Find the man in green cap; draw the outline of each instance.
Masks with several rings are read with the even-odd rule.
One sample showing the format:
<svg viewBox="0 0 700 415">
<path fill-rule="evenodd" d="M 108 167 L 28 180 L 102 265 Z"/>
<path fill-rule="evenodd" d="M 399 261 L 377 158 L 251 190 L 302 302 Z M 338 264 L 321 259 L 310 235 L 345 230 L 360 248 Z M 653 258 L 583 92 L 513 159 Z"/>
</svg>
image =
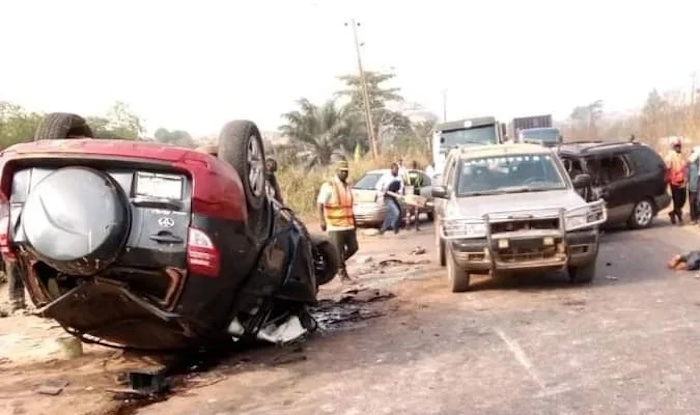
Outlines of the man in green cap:
<svg viewBox="0 0 700 415">
<path fill-rule="evenodd" d="M 321 230 L 328 232 L 329 238 L 339 251 L 341 261 L 339 269 L 339 275 L 343 283 L 351 280 L 346 269 L 346 260 L 356 253 L 358 249 L 358 245 L 356 233 L 356 223 L 353 211 L 353 198 L 351 186 L 347 182 L 349 174 L 349 163 L 345 160 L 336 161 L 336 176 L 322 184 L 317 200 Z"/>
</svg>

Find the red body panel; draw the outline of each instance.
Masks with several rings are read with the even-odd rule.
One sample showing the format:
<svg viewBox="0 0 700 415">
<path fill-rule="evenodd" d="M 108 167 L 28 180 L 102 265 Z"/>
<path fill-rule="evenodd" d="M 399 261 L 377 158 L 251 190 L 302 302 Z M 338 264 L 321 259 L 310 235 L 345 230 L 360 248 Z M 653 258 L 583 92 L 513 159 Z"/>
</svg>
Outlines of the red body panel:
<svg viewBox="0 0 700 415">
<path fill-rule="evenodd" d="M 229 164 L 210 155 L 188 149 L 152 143 L 122 140 L 82 139 L 71 139 L 67 140 L 45 140 L 13 145 L 0 153 L 0 164 L 1 190 L 5 197 L 9 198 L 12 179 L 12 169 L 13 161 L 35 159 L 62 159 L 119 160 L 136 162 L 169 164 L 174 171 L 186 172 L 192 178 L 192 205 L 193 213 L 222 219 L 237 220 L 247 220 L 247 213 L 245 195 L 241 180 L 235 169 Z"/>
</svg>

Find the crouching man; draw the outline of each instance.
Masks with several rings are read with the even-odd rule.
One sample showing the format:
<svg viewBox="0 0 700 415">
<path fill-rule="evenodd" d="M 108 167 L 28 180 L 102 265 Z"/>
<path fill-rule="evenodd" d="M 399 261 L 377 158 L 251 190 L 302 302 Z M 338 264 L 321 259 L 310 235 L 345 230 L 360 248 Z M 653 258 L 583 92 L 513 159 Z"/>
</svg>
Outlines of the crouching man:
<svg viewBox="0 0 700 415">
<path fill-rule="evenodd" d="M 338 250 L 340 258 L 339 274 L 342 283 L 351 281 L 346 268 L 346 260 L 353 256 L 358 250 L 355 221 L 353 210 L 353 201 L 352 190 L 347 181 L 349 173 L 349 166 L 347 161 L 339 161 L 336 165 L 336 176 L 322 185 L 317 200 L 321 230 L 328 232 L 329 238 Z"/>
</svg>

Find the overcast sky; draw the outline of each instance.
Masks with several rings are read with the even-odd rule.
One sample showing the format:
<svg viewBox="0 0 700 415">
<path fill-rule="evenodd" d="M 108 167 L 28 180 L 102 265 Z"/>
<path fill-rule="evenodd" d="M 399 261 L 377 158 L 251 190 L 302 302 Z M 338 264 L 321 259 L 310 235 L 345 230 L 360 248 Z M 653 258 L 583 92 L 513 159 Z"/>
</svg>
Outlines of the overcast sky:
<svg viewBox="0 0 700 415">
<path fill-rule="evenodd" d="M 405 97 L 442 115 L 442 89 L 448 88 L 447 118 L 487 115 L 506 117 L 543 113 L 568 116 L 573 106 L 603 99 L 608 110 L 626 110 L 641 106 L 651 87 L 691 89 L 691 72 L 700 69 L 700 2 L 673 0 L 637 2 L 617 0 L 556 1 L 534 0 L 445 1 L 329 0 L 59 0 L 0 0 L 0 100 L 9 100 L 39 111 L 69 111 L 87 114 L 103 113 L 114 100 L 123 100 L 145 119 L 150 133 L 159 127 L 186 129 L 196 135 L 215 133 L 227 119 L 244 118 L 255 120 L 264 130 L 276 129 L 281 122 L 280 114 L 294 108 L 294 100 L 303 96 L 320 103 L 339 87 L 336 76 L 357 71 L 351 30 L 343 24 L 354 17 L 361 23 L 359 31 L 366 70 L 394 70 Z"/>
</svg>

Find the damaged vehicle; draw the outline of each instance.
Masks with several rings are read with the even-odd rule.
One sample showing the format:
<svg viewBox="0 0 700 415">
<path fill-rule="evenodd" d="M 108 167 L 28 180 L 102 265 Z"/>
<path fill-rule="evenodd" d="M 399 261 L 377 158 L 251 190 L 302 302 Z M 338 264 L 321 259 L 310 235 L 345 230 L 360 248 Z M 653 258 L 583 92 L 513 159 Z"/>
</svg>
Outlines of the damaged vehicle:
<svg viewBox="0 0 700 415">
<path fill-rule="evenodd" d="M 558 156 L 552 149 L 534 144 L 505 144 L 458 148 L 451 151 L 447 159 L 443 185 L 433 187 L 438 223 L 436 227 L 436 244 L 440 264 L 446 266 L 451 292 L 461 292 L 470 289 L 470 274 L 495 274 L 567 269 L 571 281 L 590 282 L 595 276 L 599 242 L 599 225 L 606 221 L 606 211 L 603 199 L 587 203 L 574 189 L 590 186 L 590 177 L 584 173 L 571 180 Z"/>
<path fill-rule="evenodd" d="M 310 235 L 294 213 L 265 194 L 265 155 L 260 132 L 252 121 L 231 121 L 222 128 L 216 151 L 201 151 L 141 141 L 95 139 L 84 119 L 74 114 L 54 113 L 43 119 L 33 142 L 14 145 L 0 154 L 0 183 L 3 199 L 0 208 L 0 249 L 5 260 L 17 263 L 38 314 L 55 320 L 67 331 L 85 341 L 115 347 L 148 350 L 167 350 L 204 347 L 224 340 L 250 338 L 280 343 L 297 339 L 316 328 L 307 307 L 315 304 L 319 286 L 330 281 L 338 271 L 338 253 L 325 237 Z"/>
<path fill-rule="evenodd" d="M 558 148 L 558 152 L 570 177 L 574 178 L 583 172 L 591 177 L 591 188 L 581 189 L 581 194 L 589 199 L 599 197 L 605 200 L 608 213 L 608 217 L 604 227 L 623 225 L 633 229 L 649 228 L 657 214 L 671 205 L 671 197 L 668 192 L 665 177 L 666 169 L 664 161 L 660 155 L 650 147 L 642 143 L 625 141 L 583 141 L 563 144 Z"/>
</svg>

